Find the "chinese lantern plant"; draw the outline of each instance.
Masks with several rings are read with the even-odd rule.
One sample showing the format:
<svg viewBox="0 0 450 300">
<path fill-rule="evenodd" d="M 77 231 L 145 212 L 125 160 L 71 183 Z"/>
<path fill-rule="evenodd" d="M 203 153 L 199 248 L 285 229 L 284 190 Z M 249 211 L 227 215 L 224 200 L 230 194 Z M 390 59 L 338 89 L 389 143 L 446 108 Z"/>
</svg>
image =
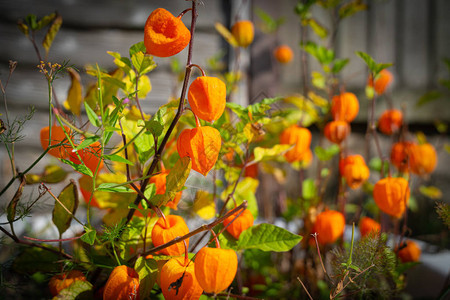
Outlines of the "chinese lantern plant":
<svg viewBox="0 0 450 300">
<path fill-rule="evenodd" d="M 134 269 L 124 265 L 122 265 L 114 268 L 109 277 L 105 285 L 103 293 L 103 300 L 120 300 L 139 299 L 139 276 Z"/>
<path fill-rule="evenodd" d="M 230 249 L 222 249 L 217 238 L 213 232 L 217 248 L 204 247 L 196 254 L 195 263 L 195 275 L 200 285 L 206 293 L 216 294 L 228 288 L 234 279 L 237 271 L 238 261 L 237 255 L 235 251 Z"/>
<path fill-rule="evenodd" d="M 180 237 L 190 232 L 184 220 L 181 216 L 169 215 L 164 217 L 160 217 L 154 226 L 151 233 L 152 240 L 153 246 L 159 246 L 171 241 L 172 240 L 177 237 Z M 180 255 L 184 253 L 184 249 L 183 242 L 178 243 L 162 249 L 160 253 L 167 255 Z M 189 239 L 186 240 L 187 245 L 189 245 Z"/>
</svg>

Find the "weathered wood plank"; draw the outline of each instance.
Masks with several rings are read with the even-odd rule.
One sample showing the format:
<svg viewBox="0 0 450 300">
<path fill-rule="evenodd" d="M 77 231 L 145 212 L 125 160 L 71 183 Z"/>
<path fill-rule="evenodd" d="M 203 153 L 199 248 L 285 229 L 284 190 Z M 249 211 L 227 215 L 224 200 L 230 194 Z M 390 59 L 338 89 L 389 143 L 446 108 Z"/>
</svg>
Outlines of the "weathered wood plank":
<svg viewBox="0 0 450 300">
<path fill-rule="evenodd" d="M 163 7 L 176 15 L 185 9 L 190 7 L 190 2 L 184 1 L 150 0 L 152 1 L 140 0 L 127 1 L 119 0 L 100 0 L 92 1 L 88 0 L 68 1 L 63 1 L 41 0 L 38 2 L 27 0 L 0 0 L 0 19 L 9 22 L 15 23 L 18 19 L 26 17 L 29 14 L 34 14 L 41 17 L 57 10 L 63 17 L 64 26 L 84 28 L 109 27 L 116 28 L 143 29 L 146 20 L 152 11 L 159 7 Z M 224 22 L 224 15 L 222 12 L 222 1 L 212 0 L 203 0 L 198 7 L 199 16 L 198 21 L 199 28 L 209 29 L 216 21 Z M 190 14 L 183 16 L 183 20 L 186 24 L 190 24 Z"/>
</svg>

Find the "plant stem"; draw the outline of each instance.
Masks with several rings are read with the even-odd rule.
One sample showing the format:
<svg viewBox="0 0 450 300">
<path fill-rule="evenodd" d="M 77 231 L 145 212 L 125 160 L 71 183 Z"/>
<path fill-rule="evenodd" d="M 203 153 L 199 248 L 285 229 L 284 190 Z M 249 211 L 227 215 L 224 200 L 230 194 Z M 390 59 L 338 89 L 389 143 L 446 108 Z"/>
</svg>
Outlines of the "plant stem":
<svg viewBox="0 0 450 300">
<path fill-rule="evenodd" d="M 188 52 L 188 56 L 186 66 L 185 76 L 181 93 L 180 100 L 177 112 L 164 137 L 160 145 L 158 150 L 155 154 L 151 164 L 146 174 L 146 176 L 152 175 L 156 167 L 162 156 L 162 153 L 168 140 L 184 110 L 184 102 L 187 90 L 190 77 L 192 71 L 190 67 L 189 67 L 192 63 L 193 45 L 194 39 L 194 35 L 196 23 L 197 15 L 196 4 L 197 6 L 196 0 L 192 1 L 191 37 L 189 45 Z M 125 225 L 129 223 L 134 213 L 135 208 L 130 208 L 126 221 Z M 149 181 L 149 176 L 142 182 L 141 186 L 140 191 L 144 191 Z M 142 198 L 139 192 L 134 202 L 135 207 Z"/>
</svg>

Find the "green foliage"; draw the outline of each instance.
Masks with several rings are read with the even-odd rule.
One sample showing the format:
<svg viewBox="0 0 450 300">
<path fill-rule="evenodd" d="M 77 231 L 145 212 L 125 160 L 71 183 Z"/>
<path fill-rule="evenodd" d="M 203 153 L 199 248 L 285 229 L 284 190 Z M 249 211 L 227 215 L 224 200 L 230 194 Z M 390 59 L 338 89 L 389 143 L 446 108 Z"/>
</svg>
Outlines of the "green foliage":
<svg viewBox="0 0 450 300">
<path fill-rule="evenodd" d="M 63 299 L 72 300 L 86 300 L 93 299 L 94 295 L 93 290 L 93 286 L 90 282 L 82 280 L 78 280 L 73 282 L 70 286 L 62 290 L 57 296 L 53 297 L 53 300 Z"/>
<path fill-rule="evenodd" d="M 58 197 L 55 201 L 55 205 L 53 211 L 52 220 L 61 235 L 68 229 L 76 211 L 78 207 L 79 200 L 78 199 L 78 192 L 77 187 L 74 181 L 71 181 L 61 192 Z"/>
<path fill-rule="evenodd" d="M 368 67 L 374 78 L 384 69 L 385 69 L 393 65 L 392 63 L 376 63 L 374 59 L 369 55 L 366 53 L 359 51 L 355 51 L 356 55 L 363 59 L 366 64 Z"/>
<path fill-rule="evenodd" d="M 237 245 L 238 249 L 258 249 L 264 251 L 268 251 L 281 252 L 288 251 L 298 244 L 302 240 L 301 236 L 294 234 L 284 229 L 271 224 L 263 223 L 252 227 L 242 232 L 239 238 Z"/>
<path fill-rule="evenodd" d="M 450 227 L 450 205 L 441 201 L 436 203 L 436 210 L 439 216 L 444 223 L 449 229 Z"/>
<path fill-rule="evenodd" d="M 149 296 L 153 287 L 156 282 L 158 271 L 158 266 L 156 260 L 152 259 L 146 259 L 143 257 L 139 257 L 136 262 L 134 267 L 139 276 L 139 296 L 144 299 Z"/>
<path fill-rule="evenodd" d="M 281 25 L 285 23 L 285 18 L 281 17 L 277 19 L 272 18 L 269 14 L 260 8 L 256 6 L 255 11 L 256 15 L 263 21 L 263 26 L 262 30 L 267 33 L 271 33 L 276 32 Z"/>
</svg>

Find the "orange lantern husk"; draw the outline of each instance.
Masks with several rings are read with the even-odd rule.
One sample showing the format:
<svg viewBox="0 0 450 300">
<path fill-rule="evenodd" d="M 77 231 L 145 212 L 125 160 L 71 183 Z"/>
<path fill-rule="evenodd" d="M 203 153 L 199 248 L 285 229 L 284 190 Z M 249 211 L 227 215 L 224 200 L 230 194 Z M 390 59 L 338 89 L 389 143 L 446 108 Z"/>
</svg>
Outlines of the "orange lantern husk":
<svg viewBox="0 0 450 300">
<path fill-rule="evenodd" d="M 82 272 L 77 270 L 72 270 L 68 272 L 63 274 L 53 276 L 50 280 L 48 285 L 51 293 L 54 297 L 58 295 L 62 290 L 67 288 L 76 281 L 86 281 L 86 278 Z"/>
<path fill-rule="evenodd" d="M 181 20 L 181 18 L 173 16 L 170 12 L 162 8 L 158 8 L 151 13 L 146 22 L 144 30 L 144 43 L 148 54 L 160 57 L 167 57 L 172 56 L 180 52 L 189 44 L 191 37 L 190 32 Z"/>
<path fill-rule="evenodd" d="M 277 61 L 283 64 L 286 64 L 292 61 L 294 55 L 292 50 L 289 46 L 285 45 L 280 45 L 282 46 L 278 46 L 274 51 L 274 56 Z"/>
<path fill-rule="evenodd" d="M 381 231 L 381 224 L 372 219 L 368 217 L 362 217 L 359 223 L 359 229 L 362 237 L 366 236 L 372 232 L 376 233 Z"/>
<path fill-rule="evenodd" d="M 69 136 L 71 133 L 71 129 L 66 126 L 61 127 L 55 125 L 51 128 L 52 130 L 50 139 L 51 141 L 50 145 L 53 146 L 62 142 L 65 142 L 61 146 L 54 148 L 50 149 L 47 153 L 55 157 L 65 159 L 69 156 L 70 149 L 72 148 L 66 138 L 65 131 Z M 45 150 L 49 147 L 49 136 L 50 126 L 45 126 L 40 131 L 40 140 L 42 148 Z"/>
<path fill-rule="evenodd" d="M 293 148 L 286 152 L 284 156 L 288 162 L 292 162 L 306 160 L 308 157 L 308 153 L 311 141 L 311 133 L 308 129 L 301 127 L 297 125 L 292 125 L 281 132 L 280 138 L 280 144 L 284 144 L 293 145 Z"/>
<path fill-rule="evenodd" d="M 199 118 L 206 121 L 211 122 L 220 118 L 224 111 L 226 103 L 226 84 L 218 78 L 214 77 L 202 76 L 195 79 L 189 87 L 188 96 L 188 100 L 191 108 L 195 115 Z"/>
<path fill-rule="evenodd" d="M 139 276 L 136 271 L 132 268 L 123 265 L 114 268 L 107 281 L 104 288 L 103 296 L 103 300 L 120 300 L 139 299 Z"/>
<path fill-rule="evenodd" d="M 376 93 L 380 95 L 384 93 L 386 89 L 391 83 L 393 80 L 393 76 L 391 72 L 386 69 L 384 69 L 376 76 L 374 84 L 372 82 L 372 78 L 373 77 L 369 76 L 368 83 L 369 87 L 374 85 L 374 89 Z"/>
<path fill-rule="evenodd" d="M 94 174 L 99 164 L 98 171 L 102 169 L 104 164 L 101 158 L 101 145 L 98 141 L 93 143 L 87 147 L 82 149 L 78 151 L 79 156 L 88 169 L 89 168 Z M 75 152 L 71 152 L 70 155 L 70 160 L 77 165 L 82 164 Z"/>
<path fill-rule="evenodd" d="M 370 174 L 369 168 L 367 166 L 364 159 L 361 155 L 351 155 L 340 160 L 339 165 L 340 174 L 345 178 L 348 186 L 353 189 L 357 189 L 369 178 Z"/>
<path fill-rule="evenodd" d="M 437 165 L 437 154 L 435 149 L 429 142 L 424 144 L 413 144 L 409 148 L 409 160 L 411 172 L 420 175 L 431 174 L 429 173 L 433 172 Z"/>
<path fill-rule="evenodd" d="M 331 142 L 337 144 L 341 144 L 347 137 L 350 134 L 351 130 L 350 124 L 345 121 L 330 121 L 332 122 L 327 123 L 324 129 L 324 134 L 327 139 Z"/>
<path fill-rule="evenodd" d="M 177 141 L 177 149 L 181 158 L 186 156 L 190 157 L 192 164 L 192 169 L 206 176 L 214 166 L 218 158 L 221 146 L 221 137 L 218 130 L 209 126 L 201 126 L 191 129 L 186 129 L 182 131 Z"/>
<path fill-rule="evenodd" d="M 189 233 L 189 229 L 186 224 L 184 220 L 181 216 L 173 215 L 168 215 L 164 218 L 162 217 L 158 219 L 152 230 L 151 236 L 152 238 L 152 242 L 155 247 L 159 246 L 171 241 L 178 236 L 179 237 L 183 236 Z M 160 252 L 165 255 L 172 255 L 170 256 L 182 255 L 185 251 L 183 241 L 162 249 Z M 187 246 L 189 246 L 189 239 L 185 239 Z"/>
<path fill-rule="evenodd" d="M 227 226 L 232 220 L 233 222 L 227 227 L 226 227 L 226 231 L 230 233 L 235 239 L 239 239 L 240 234 L 245 230 L 252 226 L 254 222 L 254 218 L 252 214 L 249 209 L 244 209 L 242 213 L 242 214 L 233 221 L 233 219 L 238 215 L 240 211 L 238 211 L 224 220 L 223 223 L 224 226 Z"/>
<path fill-rule="evenodd" d="M 238 261 L 236 252 L 230 249 L 214 248 L 204 247 L 197 253 L 195 261 L 195 275 L 200 285 L 206 293 L 218 293 L 226 289 L 233 281 L 237 271 Z"/>
<path fill-rule="evenodd" d="M 157 195 L 161 195 L 165 194 L 166 190 L 166 185 L 167 175 L 169 174 L 169 170 L 163 169 L 161 172 L 151 177 L 149 181 L 150 184 L 153 183 L 155 184 L 156 192 Z M 174 198 L 165 204 L 166 207 L 173 208 L 171 209 L 177 210 L 177 206 L 180 200 L 181 200 L 182 192 L 183 191 L 179 191 Z"/>
<path fill-rule="evenodd" d="M 195 275 L 195 263 L 187 259 L 180 257 L 170 259 L 170 260 L 165 263 L 160 272 L 160 286 L 165 299 L 170 300 L 194 300 L 199 299 L 203 292 L 202 288 L 198 282 Z M 181 277 L 182 279 L 179 286 L 174 286 Z"/>
<path fill-rule="evenodd" d="M 406 209 L 409 199 L 410 191 L 408 183 L 406 179 L 400 177 L 396 178 L 392 177 L 387 177 L 378 181 L 374 186 L 373 195 L 375 202 L 380 209 L 387 214 L 397 218 L 401 217 Z"/>
<path fill-rule="evenodd" d="M 420 258 L 421 254 L 421 250 L 417 243 L 411 240 L 405 241 L 406 245 L 406 246 L 397 251 L 397 255 L 400 260 L 404 263 L 409 262 L 418 262 Z"/>
<path fill-rule="evenodd" d="M 390 110 L 386 110 L 380 117 L 378 123 L 378 127 L 381 132 L 387 135 L 391 135 L 396 132 L 400 129 L 403 122 L 403 116 L 401 111 L 399 110 L 394 109 Z"/>
<path fill-rule="evenodd" d="M 239 46 L 245 48 L 249 46 L 253 41 L 254 37 L 254 27 L 252 22 L 247 20 L 242 20 L 237 22 L 232 26 L 231 31 L 232 34 L 236 40 Z"/>
<path fill-rule="evenodd" d="M 323 245 L 333 243 L 342 236 L 345 228 L 345 219 L 343 214 L 337 211 L 331 210 L 327 210 L 317 215 L 313 228 L 313 233 L 316 232 L 318 233 L 317 238 L 319 244 Z"/>
<path fill-rule="evenodd" d="M 397 169 L 401 172 L 405 172 L 403 173 L 409 172 L 410 166 L 409 158 L 410 154 L 410 149 L 414 144 L 414 143 L 406 141 L 407 142 L 399 142 L 394 144 L 391 149 L 390 159 L 392 164 L 397 167 Z"/>
<path fill-rule="evenodd" d="M 359 111 L 359 102 L 355 94 L 349 92 L 345 92 L 332 98 L 331 111 L 332 115 L 335 120 L 344 121 L 349 123 L 353 121 L 356 117 Z"/>
</svg>

